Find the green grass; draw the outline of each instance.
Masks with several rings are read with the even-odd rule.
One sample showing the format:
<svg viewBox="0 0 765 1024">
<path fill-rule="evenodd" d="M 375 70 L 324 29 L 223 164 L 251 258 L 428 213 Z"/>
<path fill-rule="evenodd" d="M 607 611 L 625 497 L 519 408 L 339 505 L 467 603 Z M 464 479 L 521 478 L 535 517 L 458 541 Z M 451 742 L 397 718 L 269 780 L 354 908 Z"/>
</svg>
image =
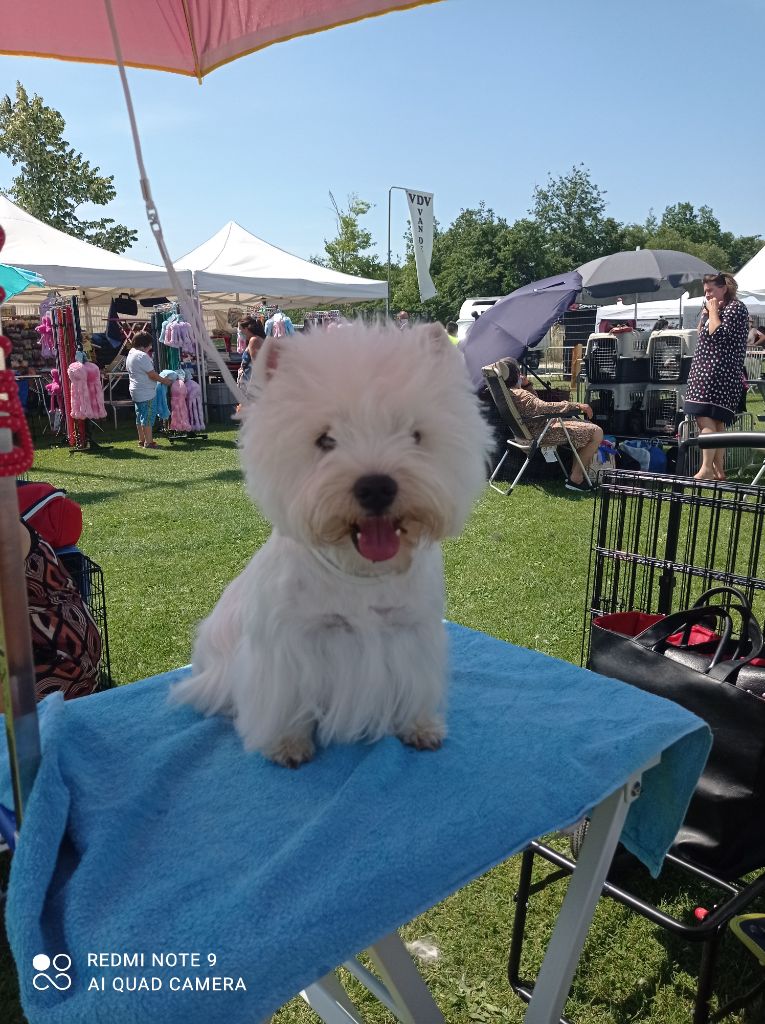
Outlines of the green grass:
<svg viewBox="0 0 765 1024">
<path fill-rule="evenodd" d="M 82 547 L 104 570 L 113 677 L 120 685 L 189 662 L 194 625 L 212 608 L 224 588 L 267 537 L 270 528 L 244 495 L 231 428 L 213 428 L 207 443 L 181 443 L 156 453 L 137 449 L 132 429 L 123 427 L 102 454 L 69 454 L 66 449 L 39 449 L 31 477 L 61 485 L 84 507 Z M 579 662 L 592 522 L 592 499 L 566 491 L 557 475 L 521 484 L 509 499 L 487 489 L 460 539 L 445 544 L 449 617 L 455 621 L 574 662 Z M 418 918 L 403 930 L 405 939 L 431 936 L 441 951 L 439 960 L 421 967 L 449 1024 L 521 1022 L 525 1007 L 508 989 L 506 961 L 519 859 L 514 857 Z M 579 1024 L 675 1024 L 689 1019 L 698 954 L 620 907 L 601 901 L 566 1012 Z M 532 898 L 522 972 L 527 976 L 537 970 L 566 886 L 558 882 Z M 754 959 L 735 942 L 727 942 L 720 980 L 730 996 L 756 976 Z M 13 966 L 6 944 L 0 940 L 0 1017 L 5 1024 L 23 1024 Z M 676 879 L 663 884 L 664 907 L 691 913 L 699 898 Z M 300 1000 L 294 1000 L 275 1015 L 274 1024 L 302 1024 L 317 1020 Z M 394 1019 L 349 982 L 370 1024 L 387 1024 Z M 729 1021 L 753 1023 L 765 1019 L 763 1002 Z"/>
</svg>

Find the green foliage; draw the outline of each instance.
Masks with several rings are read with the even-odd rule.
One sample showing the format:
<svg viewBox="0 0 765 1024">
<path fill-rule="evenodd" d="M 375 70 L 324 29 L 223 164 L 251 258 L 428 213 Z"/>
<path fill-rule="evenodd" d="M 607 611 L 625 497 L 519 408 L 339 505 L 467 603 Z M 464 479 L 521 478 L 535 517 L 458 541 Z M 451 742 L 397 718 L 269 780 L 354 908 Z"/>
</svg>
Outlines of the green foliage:
<svg viewBox="0 0 765 1024">
<path fill-rule="evenodd" d="M 68 144 L 63 137 L 65 122 L 61 114 L 45 104 L 39 95 L 30 96 L 21 83 L 17 81 L 14 101 L 8 94 L 0 100 L 0 150 L 19 171 L 4 192 L 14 202 L 33 216 L 60 230 L 117 253 L 122 252 L 137 240 L 137 232 L 108 218 L 86 220 L 77 216 L 77 210 L 84 202 L 104 207 L 116 197 L 112 176 L 103 175 Z"/>
<path fill-rule="evenodd" d="M 545 264 L 546 276 L 570 270 L 596 257 L 622 249 L 621 227 L 613 218 L 604 216 L 606 206 L 605 193 L 592 182 L 588 170 L 581 165 L 573 168 L 569 174 L 555 179 L 549 175 L 547 187 L 535 187 L 533 205 L 529 212 L 541 232 Z"/>
<path fill-rule="evenodd" d="M 360 220 L 373 206 L 352 193 L 347 198 L 347 209 L 341 209 L 330 190 L 329 196 L 336 214 L 337 234 L 334 239 L 324 241 L 326 256 L 312 257 L 312 262 L 345 273 L 366 278 L 379 279 L 385 276 L 385 267 L 370 251 L 374 246 L 371 232 L 360 225 Z"/>
</svg>

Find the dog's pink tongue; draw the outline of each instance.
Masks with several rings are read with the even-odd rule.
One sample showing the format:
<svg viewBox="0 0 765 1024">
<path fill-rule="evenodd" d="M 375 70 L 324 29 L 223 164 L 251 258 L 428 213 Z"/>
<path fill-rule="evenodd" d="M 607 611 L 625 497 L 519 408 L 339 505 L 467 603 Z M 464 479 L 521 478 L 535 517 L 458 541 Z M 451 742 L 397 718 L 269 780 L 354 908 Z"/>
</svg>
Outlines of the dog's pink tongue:
<svg viewBox="0 0 765 1024">
<path fill-rule="evenodd" d="M 400 544 L 400 538 L 397 534 L 392 519 L 384 516 L 362 518 L 358 523 L 359 533 L 357 539 L 358 549 L 362 556 L 371 561 L 375 562 L 384 561 L 394 557 L 398 552 Z"/>
</svg>

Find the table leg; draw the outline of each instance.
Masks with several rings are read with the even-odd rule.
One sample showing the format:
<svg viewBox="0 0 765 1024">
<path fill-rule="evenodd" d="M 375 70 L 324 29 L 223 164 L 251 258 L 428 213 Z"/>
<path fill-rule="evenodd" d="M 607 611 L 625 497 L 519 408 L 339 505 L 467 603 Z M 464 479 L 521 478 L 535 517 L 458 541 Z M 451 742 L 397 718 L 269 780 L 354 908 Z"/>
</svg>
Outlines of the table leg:
<svg viewBox="0 0 765 1024">
<path fill-rule="evenodd" d="M 301 991 L 300 995 L 325 1024 L 365 1024 L 364 1019 L 343 988 L 334 972 L 330 972 L 318 981 Z"/>
<path fill-rule="evenodd" d="M 657 762 L 656 758 L 632 776 L 623 786 L 600 803 L 592 813 L 591 822 L 538 976 L 525 1018 L 525 1024 L 548 1024 L 559 1021 L 603 885 L 631 803 L 639 796 L 641 775 Z"/>
</svg>

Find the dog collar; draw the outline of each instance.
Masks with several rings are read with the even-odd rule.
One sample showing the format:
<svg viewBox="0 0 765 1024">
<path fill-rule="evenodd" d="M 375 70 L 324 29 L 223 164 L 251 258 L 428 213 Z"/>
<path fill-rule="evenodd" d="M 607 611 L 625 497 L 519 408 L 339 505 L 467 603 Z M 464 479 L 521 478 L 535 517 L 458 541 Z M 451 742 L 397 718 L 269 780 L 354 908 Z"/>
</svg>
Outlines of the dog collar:
<svg viewBox="0 0 765 1024">
<path fill-rule="evenodd" d="M 401 571 L 393 569 L 386 572 L 373 574 L 350 572 L 340 566 L 327 554 L 323 550 L 311 548 L 311 552 L 320 564 L 329 571 L 340 578 L 349 578 L 361 583 L 374 583 L 382 579 L 395 575 L 400 575 Z"/>
</svg>

